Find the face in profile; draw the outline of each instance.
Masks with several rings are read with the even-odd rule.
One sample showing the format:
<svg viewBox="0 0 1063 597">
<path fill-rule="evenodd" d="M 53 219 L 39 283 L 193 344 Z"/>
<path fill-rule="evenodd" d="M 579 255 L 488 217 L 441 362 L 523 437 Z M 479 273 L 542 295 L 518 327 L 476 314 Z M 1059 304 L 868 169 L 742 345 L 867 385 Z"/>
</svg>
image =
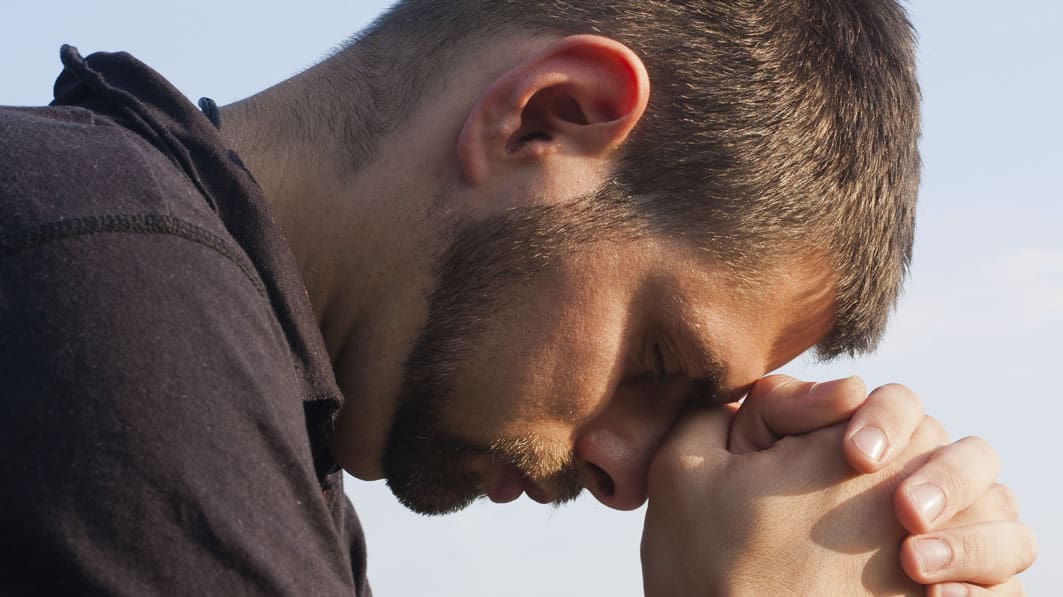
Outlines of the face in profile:
<svg viewBox="0 0 1063 597">
<path fill-rule="evenodd" d="M 729 273 L 707 265 L 704 254 L 615 227 L 578 224 L 584 220 L 570 205 L 524 208 L 461 226 L 441 260 L 427 318 L 406 361 L 400 401 L 382 460 L 383 472 L 392 491 L 408 507 L 425 515 L 458 511 L 482 496 L 505 502 L 525 492 L 539 502 L 562 502 L 576 498 L 585 483 L 600 500 L 614 507 L 633 508 L 644 502 L 645 471 L 650 458 L 679 414 L 691 404 L 737 400 L 756 379 L 812 346 L 831 326 L 831 287 L 819 272 L 800 267 L 772 268 L 756 288 L 738 288 Z"/>
</svg>

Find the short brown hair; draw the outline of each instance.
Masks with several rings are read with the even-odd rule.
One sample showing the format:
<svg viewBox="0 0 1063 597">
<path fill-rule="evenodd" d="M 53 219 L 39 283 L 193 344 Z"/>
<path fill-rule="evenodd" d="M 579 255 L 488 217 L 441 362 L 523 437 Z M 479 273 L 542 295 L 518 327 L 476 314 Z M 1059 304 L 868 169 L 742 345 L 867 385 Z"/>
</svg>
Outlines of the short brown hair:
<svg viewBox="0 0 1063 597">
<path fill-rule="evenodd" d="M 358 53 L 358 66 L 375 84 L 376 109 L 359 113 L 361 121 L 336 128 L 385 132 L 396 127 L 470 49 L 512 35 L 600 33 L 628 45 L 643 59 L 653 84 L 648 110 L 624 148 L 621 162 L 610 182 L 655 232 L 691 239 L 749 279 L 767 262 L 808 254 L 829 258 L 836 280 L 834 328 L 816 347 L 823 358 L 868 351 L 877 344 L 898 296 L 911 256 L 918 177 L 919 92 L 914 69 L 914 33 L 903 9 L 893 0 L 402 0 L 330 62 L 342 66 L 345 53 Z M 351 163 L 365 163 L 374 149 L 373 135 L 349 142 Z"/>
</svg>

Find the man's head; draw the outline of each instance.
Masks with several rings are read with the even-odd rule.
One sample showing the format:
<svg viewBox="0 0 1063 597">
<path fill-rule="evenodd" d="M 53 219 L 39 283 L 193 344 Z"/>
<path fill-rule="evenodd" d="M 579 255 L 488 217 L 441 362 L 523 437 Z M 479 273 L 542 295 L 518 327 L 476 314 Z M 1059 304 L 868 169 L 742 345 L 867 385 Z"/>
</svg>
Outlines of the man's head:
<svg viewBox="0 0 1063 597">
<path fill-rule="evenodd" d="M 701 0 L 480 1 L 406 0 L 398 3 L 345 51 L 374 59 L 374 85 L 383 100 L 371 116 L 373 128 L 383 132 L 397 126 L 419 105 L 442 93 L 455 68 L 466 67 L 488 48 L 532 35 L 601 34 L 630 48 L 644 63 L 653 88 L 644 115 L 624 144 L 610 184 L 657 232 L 684 237 L 718 256 L 739 275 L 755 278 L 758 265 L 813 249 L 826 253 L 838 277 L 835 329 L 818 345 L 823 357 L 864 352 L 876 346 L 898 293 L 910 255 L 918 178 L 919 93 L 914 68 L 914 36 L 903 9 L 893 0 L 769 0 L 762 2 Z M 352 138 L 347 163 L 358 165 L 373 154 L 374 141 Z"/>
<path fill-rule="evenodd" d="M 333 168 L 351 177 L 394 169 L 395 159 L 438 144 L 448 150 L 423 159 L 408 176 L 436 176 L 429 212 L 448 223 L 420 331 L 408 338 L 387 421 L 391 432 L 383 450 L 384 471 L 406 503 L 425 512 L 457 509 L 480 492 L 505 500 L 518 485 L 545 498 L 568 496 L 581 478 L 604 502 L 632 508 L 643 500 L 645 463 L 679 413 L 692 403 L 736 399 L 753 380 L 815 344 L 824 356 L 870 349 L 879 338 L 909 262 L 918 171 L 918 90 L 914 78 L 912 33 L 901 9 L 891 2 L 656 2 L 652 1 L 454 2 L 407 0 L 398 4 L 350 46 L 303 78 L 317 90 L 317 121 L 333 139 Z M 338 377 L 354 401 L 376 393 L 338 357 Z M 341 416 L 332 448 L 344 463 L 345 428 L 358 428 L 357 416 Z M 348 81 L 368 105 L 344 103 Z"/>
</svg>

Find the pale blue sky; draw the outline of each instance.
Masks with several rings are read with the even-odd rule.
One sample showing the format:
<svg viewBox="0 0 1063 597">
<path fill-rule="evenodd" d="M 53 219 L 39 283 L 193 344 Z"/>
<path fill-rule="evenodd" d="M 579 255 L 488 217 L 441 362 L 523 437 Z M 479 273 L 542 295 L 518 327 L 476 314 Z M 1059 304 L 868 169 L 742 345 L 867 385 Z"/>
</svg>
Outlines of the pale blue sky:
<svg viewBox="0 0 1063 597">
<path fill-rule="evenodd" d="M 1057 378 L 1063 333 L 1063 195 L 1059 183 L 1063 157 L 1063 82 L 1063 3 L 1057 1 L 917 0 L 908 4 L 921 39 L 919 63 L 924 99 L 924 170 L 915 260 L 910 281 L 885 343 L 874 357 L 822 366 L 799 361 L 786 370 L 814 379 L 859 373 L 872 385 L 896 380 L 911 385 L 956 438 L 972 434 L 988 438 L 1003 458 L 1003 478 L 1018 494 L 1023 518 L 1036 529 L 1041 545 L 1041 561 L 1023 577 L 1031 595 L 1058 594 L 1063 582 L 1063 517 L 1059 516 L 1061 391 Z M 58 45 L 71 42 L 83 51 L 127 50 L 156 68 L 192 99 L 208 94 L 223 103 L 248 95 L 308 66 L 382 10 L 386 2 L 300 2 L 256 1 L 159 3 L 97 0 L 91 3 L 60 0 L 42 6 L 20 1 L 7 8 L 0 46 L 0 105 L 46 103 L 58 68 Z M 412 595 L 497 597 L 603 595 L 630 597 L 642 595 L 637 554 L 642 514 L 609 512 L 588 498 L 557 511 L 523 500 L 504 506 L 481 504 L 457 516 L 427 520 L 405 513 L 381 485 L 350 482 L 350 490 L 368 531 L 371 579 L 379 596 Z"/>
</svg>

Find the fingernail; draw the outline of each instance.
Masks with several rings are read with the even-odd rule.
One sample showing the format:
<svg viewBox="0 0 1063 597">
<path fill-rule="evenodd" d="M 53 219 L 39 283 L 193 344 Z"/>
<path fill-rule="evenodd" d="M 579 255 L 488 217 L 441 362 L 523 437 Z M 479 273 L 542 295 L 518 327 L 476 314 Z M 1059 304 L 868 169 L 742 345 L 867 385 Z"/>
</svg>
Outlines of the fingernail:
<svg viewBox="0 0 1063 597">
<path fill-rule="evenodd" d="M 951 562 L 952 556 L 952 552 L 950 547 L 945 542 L 938 539 L 924 539 L 917 542 L 917 550 L 923 572 L 927 574 L 936 572 L 944 568 Z"/>
<path fill-rule="evenodd" d="M 886 449 L 887 444 L 885 435 L 882 431 L 874 427 L 864 427 L 857 431 L 851 438 L 855 446 L 871 461 L 876 462 L 880 460 Z"/>
<path fill-rule="evenodd" d="M 909 490 L 910 497 L 924 519 L 928 524 L 932 524 L 941 514 L 945 505 L 945 497 L 941 489 L 931 484 L 921 484 L 913 487 Z"/>
<path fill-rule="evenodd" d="M 967 586 L 960 584 L 950 583 L 948 584 L 941 585 L 941 597 L 969 597 L 969 592 Z"/>
</svg>

